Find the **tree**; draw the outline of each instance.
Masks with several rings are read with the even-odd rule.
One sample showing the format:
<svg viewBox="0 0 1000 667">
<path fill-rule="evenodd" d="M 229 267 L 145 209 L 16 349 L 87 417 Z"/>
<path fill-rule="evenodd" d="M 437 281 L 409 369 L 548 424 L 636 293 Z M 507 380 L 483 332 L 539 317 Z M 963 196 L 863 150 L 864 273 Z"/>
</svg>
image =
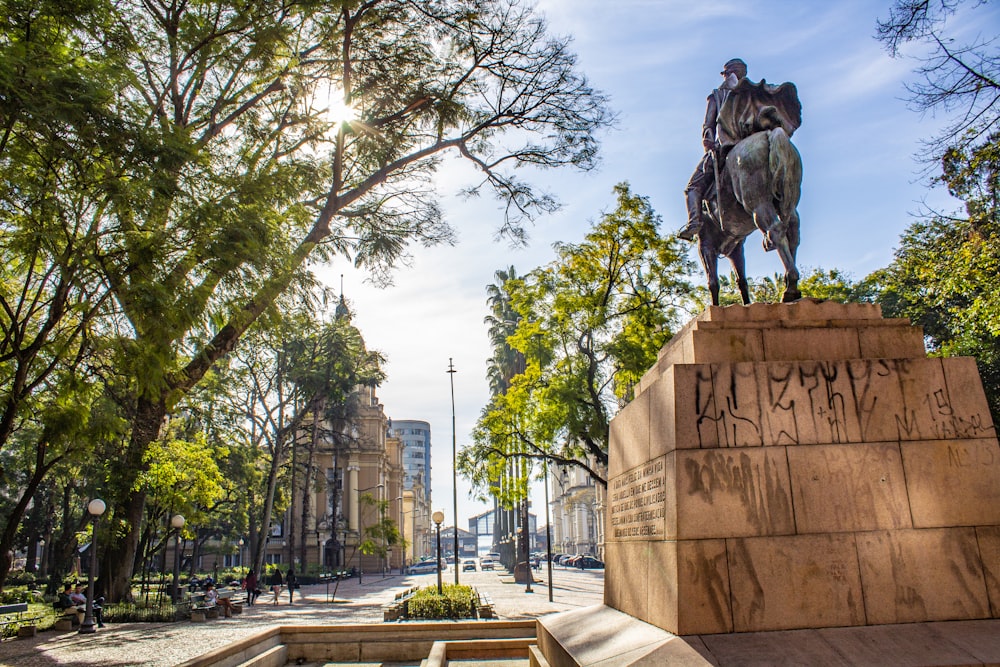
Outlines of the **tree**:
<svg viewBox="0 0 1000 667">
<path fill-rule="evenodd" d="M 513 307 L 519 316 L 515 332 L 507 341 L 525 357 L 525 370 L 513 378 L 506 393 L 494 396 L 476 424 L 473 445 L 462 450 L 462 469 L 483 492 L 497 480 L 510 459 L 543 460 L 582 467 L 599 483 L 606 484 L 609 421 L 620 404 L 631 398 L 633 386 L 655 361 L 659 349 L 669 340 L 686 307 L 695 305 L 690 298 L 695 288 L 686 280 L 693 267 L 676 238 L 659 236 L 659 219 L 645 198 L 634 194 L 625 183 L 615 186 L 616 209 L 601 216 L 580 244 L 556 244 L 557 260 L 505 285 Z M 519 498 L 525 489 L 514 484 L 509 492 Z"/>
<path fill-rule="evenodd" d="M 515 176 L 515 168 L 593 167 L 597 151 L 596 132 L 611 120 L 605 100 L 579 73 L 566 41 L 550 38 L 543 22 L 518 0 L 378 0 L 291 4 L 264 0 L 158 4 L 96 0 L 79 8 L 62 43 L 66 62 L 100 63 L 109 114 L 93 124 L 63 122 L 68 113 L 40 103 L 26 106 L 16 122 L 35 128 L 54 126 L 74 140 L 100 128 L 85 150 L 72 140 L 70 154 L 102 168 L 81 187 L 53 181 L 56 193 L 79 192 L 87 196 L 79 219 L 97 235 L 93 243 L 77 249 L 114 295 L 105 312 L 116 364 L 131 379 L 122 405 L 131 422 L 130 438 L 119 457 L 124 493 L 110 499 L 110 523 L 117 526 L 105 559 L 101 585 L 112 600 L 126 596 L 147 494 L 135 482 L 164 419 L 221 358 L 233 351 L 248 328 L 300 274 L 309 256 L 325 259 L 339 253 L 378 273 L 391 266 L 413 240 L 427 244 L 452 241 L 432 191 L 431 177 L 445 154 L 462 157 L 482 173 L 480 186 L 497 195 L 505 212 L 500 231 L 516 239 L 523 238 L 523 221 L 555 207 L 555 202 Z M 326 112 L 335 106 L 350 109 L 355 119 L 335 120 Z M 17 191 L 10 171 L 2 190 L 8 199 Z M 0 71 L 13 71 L 9 51 Z"/>
<path fill-rule="evenodd" d="M 868 278 L 886 315 L 909 318 L 922 327 L 931 353 L 947 356 L 963 355 L 976 357 L 995 424 L 1000 418 L 1000 298 L 995 281 L 1000 273 L 1000 176 L 1000 142 L 995 134 L 990 143 L 965 156 L 954 154 L 955 160 L 946 159 L 943 180 L 947 182 L 952 193 L 966 200 L 965 214 L 947 216 L 938 214 L 912 224 L 905 232 L 891 264 Z"/>
<path fill-rule="evenodd" d="M 959 44 L 948 35 L 948 21 L 963 10 L 969 19 L 976 10 L 990 9 L 987 2 L 973 2 L 971 8 L 960 9 L 965 0 L 895 0 L 885 21 L 877 21 L 877 38 L 894 58 L 903 55 L 906 45 L 915 44 L 923 48 L 923 55 L 917 56 L 921 64 L 916 70 L 918 81 L 907 86 L 913 108 L 920 112 L 942 110 L 951 114 L 952 118 L 939 135 L 925 143 L 923 158 L 934 162 L 952 148 L 966 153 L 975 147 L 996 140 L 990 138 L 1000 120 L 1000 57 L 996 36 L 980 37 L 966 44 Z"/>
<path fill-rule="evenodd" d="M 1000 296 L 995 286 L 1000 264 L 1000 131 L 1000 61 L 995 34 L 962 45 L 947 36 L 948 21 L 961 10 L 962 0 L 913 1 L 897 0 L 887 21 L 878 23 L 878 36 L 894 56 L 909 42 L 923 43 L 931 49 L 917 72 L 920 80 L 908 87 L 914 107 L 921 111 L 945 111 L 952 119 L 943 132 L 925 147 L 923 158 L 940 162 L 942 174 L 934 179 L 964 204 L 964 210 L 951 213 L 928 211 L 905 231 L 891 265 L 865 279 L 887 315 L 907 317 L 924 328 L 925 339 L 932 354 L 976 356 L 995 423 L 1000 415 Z M 969 12 L 982 8 L 987 3 L 974 3 Z"/>
<path fill-rule="evenodd" d="M 829 269 L 815 268 L 802 270 L 799 285 L 802 297 L 834 301 L 841 303 L 873 302 L 875 297 L 866 281 L 856 281 L 839 269 Z M 775 273 L 769 276 L 755 277 L 748 277 L 748 286 L 754 303 L 780 303 L 783 286 L 783 275 Z M 736 283 L 735 274 L 728 276 L 720 276 L 720 301 L 722 305 L 742 304 L 742 300 Z"/>
</svg>

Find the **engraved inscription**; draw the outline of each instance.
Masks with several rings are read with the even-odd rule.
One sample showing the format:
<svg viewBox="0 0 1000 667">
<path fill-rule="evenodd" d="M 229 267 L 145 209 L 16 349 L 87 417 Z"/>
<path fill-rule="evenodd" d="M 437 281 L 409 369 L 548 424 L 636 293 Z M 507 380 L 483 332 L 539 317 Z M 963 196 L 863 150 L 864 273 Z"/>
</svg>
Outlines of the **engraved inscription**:
<svg viewBox="0 0 1000 667">
<path fill-rule="evenodd" d="M 955 403 L 939 360 L 876 360 L 863 360 L 712 364 L 711 373 L 699 370 L 693 398 L 700 447 L 852 443 L 903 440 L 968 439 L 994 436 L 996 431 L 988 416 Z"/>
<path fill-rule="evenodd" d="M 664 535 L 664 525 L 666 502 L 666 480 L 665 457 L 660 457 L 611 479 L 609 491 L 610 499 L 610 523 L 614 538 L 621 540 L 639 540 L 662 539 Z"/>
</svg>

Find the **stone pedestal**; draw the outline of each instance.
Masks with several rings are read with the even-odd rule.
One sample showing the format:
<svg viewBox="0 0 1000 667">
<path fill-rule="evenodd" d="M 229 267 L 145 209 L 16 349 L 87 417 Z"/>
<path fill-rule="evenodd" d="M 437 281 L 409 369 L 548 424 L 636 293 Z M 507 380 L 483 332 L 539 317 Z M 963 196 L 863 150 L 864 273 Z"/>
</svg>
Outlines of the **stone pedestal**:
<svg viewBox="0 0 1000 667">
<path fill-rule="evenodd" d="M 1000 447 L 973 359 L 930 359 L 925 356 L 921 331 L 904 320 L 882 319 L 879 306 L 806 301 L 789 304 L 711 307 L 692 321 L 661 351 L 658 362 L 642 379 L 635 398 L 611 423 L 606 548 L 605 605 L 677 635 L 745 632 L 991 618 L 1000 617 Z"/>
</svg>

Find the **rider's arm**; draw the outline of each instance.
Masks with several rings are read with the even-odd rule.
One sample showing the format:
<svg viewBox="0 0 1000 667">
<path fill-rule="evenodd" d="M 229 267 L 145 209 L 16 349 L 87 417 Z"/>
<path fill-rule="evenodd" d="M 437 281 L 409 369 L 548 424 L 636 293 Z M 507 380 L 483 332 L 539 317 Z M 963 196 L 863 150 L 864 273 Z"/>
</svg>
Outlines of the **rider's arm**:
<svg viewBox="0 0 1000 667">
<path fill-rule="evenodd" d="M 718 109 L 716 97 L 714 92 L 708 96 L 702 136 L 703 138 L 703 146 L 706 150 L 710 150 L 714 147 L 716 140 L 716 128 L 718 120 Z"/>
</svg>

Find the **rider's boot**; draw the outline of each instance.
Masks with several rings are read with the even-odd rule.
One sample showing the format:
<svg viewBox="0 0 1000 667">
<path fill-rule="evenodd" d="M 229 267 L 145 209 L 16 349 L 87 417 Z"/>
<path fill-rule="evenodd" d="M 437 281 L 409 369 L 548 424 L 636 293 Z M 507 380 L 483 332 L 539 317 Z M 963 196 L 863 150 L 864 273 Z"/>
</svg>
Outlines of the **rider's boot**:
<svg viewBox="0 0 1000 667">
<path fill-rule="evenodd" d="M 688 215 L 688 221 L 686 226 L 678 232 L 678 237 L 685 240 L 693 241 L 700 230 L 702 225 L 701 216 L 701 193 L 694 189 L 686 191 L 686 200 Z"/>
</svg>

